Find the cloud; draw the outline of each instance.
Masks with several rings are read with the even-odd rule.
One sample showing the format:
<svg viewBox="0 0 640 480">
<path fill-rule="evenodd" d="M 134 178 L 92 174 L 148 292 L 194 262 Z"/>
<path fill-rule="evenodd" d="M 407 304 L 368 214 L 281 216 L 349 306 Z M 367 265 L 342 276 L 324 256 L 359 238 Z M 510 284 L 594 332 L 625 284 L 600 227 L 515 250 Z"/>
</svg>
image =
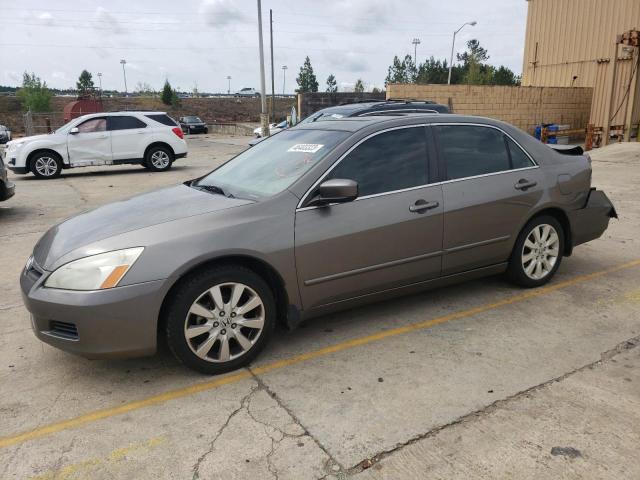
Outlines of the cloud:
<svg viewBox="0 0 640 480">
<path fill-rule="evenodd" d="M 356 34 L 370 34 L 380 27 L 389 24 L 389 19 L 394 18 L 394 12 L 392 6 L 393 2 L 389 2 L 386 0 L 345 0 L 335 3 L 333 10 L 337 18 L 345 22 L 344 28 Z"/>
<path fill-rule="evenodd" d="M 99 23 L 99 26 L 103 28 L 111 28 L 114 33 L 121 34 L 127 33 L 126 30 L 116 17 L 115 17 L 104 8 L 102 7 L 98 7 L 94 15 L 94 20 Z"/>
<path fill-rule="evenodd" d="M 325 63 L 330 65 L 334 68 L 339 70 L 361 74 L 368 69 L 368 64 L 365 60 L 362 55 L 351 52 L 341 53 L 334 51 L 329 52 L 325 52 Z"/>
<path fill-rule="evenodd" d="M 212 26 L 222 27 L 239 22 L 245 22 L 248 20 L 248 16 L 237 6 L 238 2 L 231 0 L 204 0 L 200 7 L 200 12 L 203 17 L 205 22 Z"/>
<path fill-rule="evenodd" d="M 44 12 L 37 15 L 38 20 L 42 21 L 43 24 L 48 25 L 54 25 L 55 22 L 52 14 L 48 12 Z"/>
</svg>

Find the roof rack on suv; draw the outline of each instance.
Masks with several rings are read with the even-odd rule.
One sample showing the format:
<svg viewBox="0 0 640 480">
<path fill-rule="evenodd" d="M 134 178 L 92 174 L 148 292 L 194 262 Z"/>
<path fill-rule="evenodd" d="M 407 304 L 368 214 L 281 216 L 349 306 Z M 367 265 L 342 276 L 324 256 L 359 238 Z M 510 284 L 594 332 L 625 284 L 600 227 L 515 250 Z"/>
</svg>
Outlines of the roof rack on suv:
<svg viewBox="0 0 640 480">
<path fill-rule="evenodd" d="M 437 102 L 430 100 L 428 100 L 408 99 L 400 98 L 390 98 L 385 101 L 389 102 L 393 102 L 412 103 L 436 104 L 435 103 Z"/>
<path fill-rule="evenodd" d="M 386 100 L 378 99 L 356 99 L 358 100 L 353 100 L 341 102 L 339 105 L 355 104 L 364 103 L 382 103 L 386 102 Z"/>
</svg>

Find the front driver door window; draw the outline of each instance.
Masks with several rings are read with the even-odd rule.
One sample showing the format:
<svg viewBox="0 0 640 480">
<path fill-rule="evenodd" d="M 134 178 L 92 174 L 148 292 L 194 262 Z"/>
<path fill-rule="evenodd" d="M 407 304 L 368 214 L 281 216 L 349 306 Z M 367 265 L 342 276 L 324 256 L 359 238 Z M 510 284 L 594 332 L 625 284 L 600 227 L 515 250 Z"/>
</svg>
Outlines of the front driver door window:
<svg viewBox="0 0 640 480">
<path fill-rule="evenodd" d="M 110 163 L 112 159 L 111 148 L 111 139 L 107 127 L 107 120 L 103 117 L 89 119 L 77 125 L 78 132 L 73 134 L 70 132 L 67 136 L 68 150 L 71 165 L 77 166 L 88 165 L 99 165 Z"/>
<path fill-rule="evenodd" d="M 426 126 L 414 126 L 378 133 L 359 144 L 331 170 L 325 179 L 339 178 L 356 180 L 359 185 L 359 197 L 352 202 L 319 208 L 302 208 L 296 212 L 295 235 L 296 262 L 304 308 L 312 308 L 358 296 L 434 278 L 440 275 L 442 242 L 442 191 L 440 185 L 429 185 Z M 432 208 L 423 208 L 422 204 L 428 202 Z"/>
</svg>

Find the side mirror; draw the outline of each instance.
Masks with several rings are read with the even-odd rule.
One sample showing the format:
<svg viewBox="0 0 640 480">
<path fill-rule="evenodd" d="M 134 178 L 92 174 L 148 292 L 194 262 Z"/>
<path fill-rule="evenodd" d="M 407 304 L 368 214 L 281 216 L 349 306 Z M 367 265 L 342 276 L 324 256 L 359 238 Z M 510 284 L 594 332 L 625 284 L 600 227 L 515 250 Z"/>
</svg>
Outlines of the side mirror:
<svg viewBox="0 0 640 480">
<path fill-rule="evenodd" d="M 78 133 L 79 133 L 79 128 L 77 127 L 73 127 L 73 128 L 69 130 L 69 134 L 74 134 L 74 135 Z"/>
<path fill-rule="evenodd" d="M 333 203 L 344 203 L 352 201 L 358 197 L 358 183 L 352 180 L 346 179 L 331 179 L 320 184 L 318 188 L 318 193 L 314 199 L 307 206 L 318 206 L 327 205 Z"/>
</svg>

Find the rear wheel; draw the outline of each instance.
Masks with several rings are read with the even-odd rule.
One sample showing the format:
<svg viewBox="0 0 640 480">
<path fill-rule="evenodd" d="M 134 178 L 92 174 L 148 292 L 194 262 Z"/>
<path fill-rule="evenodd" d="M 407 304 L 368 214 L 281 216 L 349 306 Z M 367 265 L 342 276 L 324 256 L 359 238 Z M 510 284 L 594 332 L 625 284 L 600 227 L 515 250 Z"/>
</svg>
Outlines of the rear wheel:
<svg viewBox="0 0 640 480">
<path fill-rule="evenodd" d="M 513 282 L 524 287 L 537 287 L 545 284 L 554 276 L 561 263 L 564 243 L 564 232 L 562 226 L 554 217 L 543 215 L 530 221 L 521 232 L 516 242 L 510 261 L 508 269 L 508 275 Z"/>
<path fill-rule="evenodd" d="M 275 304 L 271 290 L 262 278 L 250 270 L 237 266 L 223 266 L 196 275 L 185 281 L 172 298 L 166 312 L 166 332 L 168 344 L 176 357 L 190 368 L 209 374 L 218 374 L 237 369 L 250 363 L 264 347 L 272 334 L 275 324 Z"/>
<path fill-rule="evenodd" d="M 161 146 L 153 146 L 147 152 L 144 161 L 144 166 L 150 170 L 157 172 L 169 170 L 171 168 L 173 160 L 173 153 L 168 148 Z"/>
<path fill-rule="evenodd" d="M 50 179 L 59 177 L 62 169 L 62 161 L 58 155 L 50 152 L 41 152 L 43 153 L 38 153 L 31 159 L 30 166 L 31 171 L 37 178 L 44 179 Z"/>
</svg>

